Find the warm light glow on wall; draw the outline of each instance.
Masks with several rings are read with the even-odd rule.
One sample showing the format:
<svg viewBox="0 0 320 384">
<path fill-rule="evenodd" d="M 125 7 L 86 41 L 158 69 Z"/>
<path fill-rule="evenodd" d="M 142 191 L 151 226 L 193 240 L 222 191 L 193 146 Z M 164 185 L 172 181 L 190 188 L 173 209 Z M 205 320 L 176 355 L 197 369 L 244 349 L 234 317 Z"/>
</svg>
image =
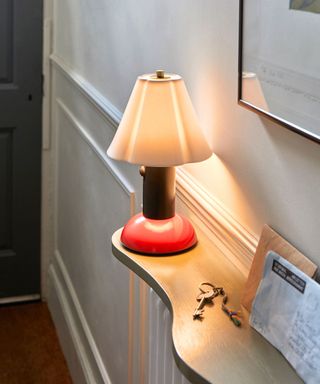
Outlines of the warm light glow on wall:
<svg viewBox="0 0 320 384">
<path fill-rule="evenodd" d="M 230 212 L 232 216 L 249 228 L 251 228 L 253 221 L 258 227 L 256 212 L 253 211 L 253 207 L 248 197 L 242 189 L 237 180 L 227 166 L 219 157 L 213 154 L 209 159 L 199 164 L 195 167 L 191 164 L 184 165 L 183 168 L 189 172 L 200 184 L 204 189 L 208 191 L 208 194 L 215 197 L 226 211 Z"/>
</svg>

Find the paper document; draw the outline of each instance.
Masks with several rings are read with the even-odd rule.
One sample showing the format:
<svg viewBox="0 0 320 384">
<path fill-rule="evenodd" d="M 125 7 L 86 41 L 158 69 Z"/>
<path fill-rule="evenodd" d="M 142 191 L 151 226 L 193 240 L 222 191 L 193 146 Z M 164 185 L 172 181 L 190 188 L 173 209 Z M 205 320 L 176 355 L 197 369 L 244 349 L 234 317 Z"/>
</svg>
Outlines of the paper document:
<svg viewBox="0 0 320 384">
<path fill-rule="evenodd" d="M 269 252 L 266 258 L 263 276 L 253 303 L 250 319 L 250 324 L 280 351 L 295 369 L 301 378 L 308 384 L 320 384 L 320 285 L 279 255 L 273 252 Z"/>
</svg>

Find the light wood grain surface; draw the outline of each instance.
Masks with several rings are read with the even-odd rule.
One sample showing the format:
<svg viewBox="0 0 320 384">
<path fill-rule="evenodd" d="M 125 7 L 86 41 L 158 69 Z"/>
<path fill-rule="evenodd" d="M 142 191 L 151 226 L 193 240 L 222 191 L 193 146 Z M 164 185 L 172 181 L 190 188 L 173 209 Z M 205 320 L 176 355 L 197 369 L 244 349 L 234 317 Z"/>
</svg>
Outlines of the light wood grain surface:
<svg viewBox="0 0 320 384">
<path fill-rule="evenodd" d="M 224 287 L 230 298 L 229 306 L 235 309 L 239 308 L 246 278 L 224 256 L 214 245 L 211 241 L 198 230 L 199 243 L 194 249 L 179 255 L 156 257 L 137 254 L 129 251 L 122 246 L 120 242 L 121 229 L 113 234 L 112 243 L 113 253 L 119 260 L 145 280 L 160 296 L 171 312 L 173 319 L 172 328 L 173 350 L 177 364 L 188 379 L 194 383 L 237 384 L 291 383 L 303 383 L 282 355 L 254 330 L 248 325 L 248 312 L 243 308 L 243 324 L 241 328 L 237 328 L 221 310 L 221 299 L 216 297 L 214 306 L 206 306 L 203 321 L 193 320 L 192 314 L 197 304 L 195 299 L 198 292 L 198 284 L 205 280 Z"/>
<path fill-rule="evenodd" d="M 262 232 L 255 254 L 254 258 L 245 287 L 245 288 L 242 300 L 242 305 L 249 311 L 251 311 L 252 304 L 262 277 L 265 259 L 268 252 L 273 251 L 286 259 L 310 277 L 314 277 L 317 271 L 317 266 L 282 237 L 267 225 L 265 225 Z"/>
</svg>

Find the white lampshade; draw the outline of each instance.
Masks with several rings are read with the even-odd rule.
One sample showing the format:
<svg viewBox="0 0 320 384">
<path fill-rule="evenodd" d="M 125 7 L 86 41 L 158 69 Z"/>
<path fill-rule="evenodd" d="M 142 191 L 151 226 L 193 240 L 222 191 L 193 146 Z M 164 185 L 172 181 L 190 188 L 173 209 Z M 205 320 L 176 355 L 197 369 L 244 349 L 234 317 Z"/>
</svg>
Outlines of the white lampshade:
<svg viewBox="0 0 320 384">
<path fill-rule="evenodd" d="M 118 160 L 122 160 L 131 163 L 153 167 L 168 167 L 207 159 L 212 153 L 202 132 L 184 82 L 180 76 L 172 74 L 165 74 L 163 78 L 159 77 L 155 74 L 149 74 L 138 77 L 122 119 L 115 136 L 107 152 L 110 157 Z"/>
</svg>

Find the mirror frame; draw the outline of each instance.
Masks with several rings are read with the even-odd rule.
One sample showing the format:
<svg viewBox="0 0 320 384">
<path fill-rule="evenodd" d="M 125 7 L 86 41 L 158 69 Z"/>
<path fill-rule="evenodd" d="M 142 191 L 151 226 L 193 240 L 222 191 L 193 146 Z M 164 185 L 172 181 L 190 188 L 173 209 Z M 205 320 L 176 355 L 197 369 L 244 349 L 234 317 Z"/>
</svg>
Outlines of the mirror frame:
<svg viewBox="0 0 320 384">
<path fill-rule="evenodd" d="M 278 116 L 269 112 L 265 111 L 251 103 L 242 99 L 242 84 L 243 62 L 243 53 L 244 31 L 244 12 L 245 0 L 239 0 L 239 35 L 238 68 L 238 104 L 274 122 L 315 142 L 320 144 L 320 136 L 301 127 Z"/>
</svg>

